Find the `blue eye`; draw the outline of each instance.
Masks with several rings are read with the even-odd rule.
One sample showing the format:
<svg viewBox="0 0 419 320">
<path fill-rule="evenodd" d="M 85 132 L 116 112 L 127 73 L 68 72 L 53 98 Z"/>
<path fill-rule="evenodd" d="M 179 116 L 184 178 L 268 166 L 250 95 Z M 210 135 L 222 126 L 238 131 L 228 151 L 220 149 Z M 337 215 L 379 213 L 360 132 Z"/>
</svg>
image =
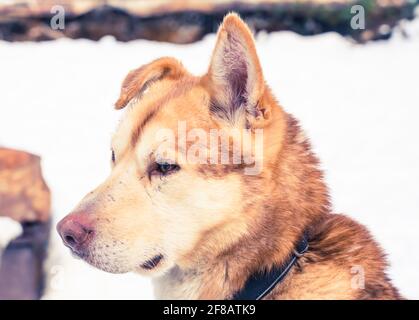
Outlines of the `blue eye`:
<svg viewBox="0 0 419 320">
<path fill-rule="evenodd" d="M 156 163 L 156 168 L 155 170 L 159 173 L 163 175 L 167 175 L 168 174 L 179 170 L 180 168 L 180 166 L 176 164 L 172 164 L 165 162 L 161 163 Z"/>
</svg>

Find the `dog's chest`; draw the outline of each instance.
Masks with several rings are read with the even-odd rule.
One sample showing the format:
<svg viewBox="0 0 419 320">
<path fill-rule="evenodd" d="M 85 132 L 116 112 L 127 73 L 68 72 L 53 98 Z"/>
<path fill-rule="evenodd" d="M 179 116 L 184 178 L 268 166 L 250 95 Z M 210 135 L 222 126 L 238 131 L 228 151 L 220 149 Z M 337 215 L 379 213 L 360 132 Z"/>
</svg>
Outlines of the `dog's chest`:
<svg viewBox="0 0 419 320">
<path fill-rule="evenodd" d="M 199 291 L 201 287 L 201 277 L 197 274 L 193 272 L 185 272 L 176 267 L 174 267 L 168 272 L 164 275 L 160 277 L 153 279 L 154 292 L 156 299 L 197 299 L 199 296 Z"/>
</svg>

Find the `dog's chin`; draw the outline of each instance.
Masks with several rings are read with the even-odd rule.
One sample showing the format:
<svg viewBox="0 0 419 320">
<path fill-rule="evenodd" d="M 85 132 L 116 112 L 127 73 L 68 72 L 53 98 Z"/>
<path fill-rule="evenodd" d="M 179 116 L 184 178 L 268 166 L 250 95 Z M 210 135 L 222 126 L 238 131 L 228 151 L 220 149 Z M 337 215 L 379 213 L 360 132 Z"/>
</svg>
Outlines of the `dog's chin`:
<svg viewBox="0 0 419 320">
<path fill-rule="evenodd" d="M 157 277 L 163 275 L 166 271 L 170 269 L 172 265 L 170 263 L 163 255 L 157 255 L 143 262 L 138 263 L 135 267 L 129 268 L 124 264 L 117 263 L 114 261 L 102 261 L 92 258 L 89 259 L 83 258 L 89 264 L 96 268 L 109 273 L 117 274 L 121 274 L 130 272 L 134 272 L 139 274 L 143 276 L 153 277 Z"/>
<path fill-rule="evenodd" d="M 86 262 L 90 265 L 98 269 L 109 273 L 120 274 L 131 272 L 135 272 L 145 276 L 159 276 L 163 274 L 172 267 L 172 264 L 164 254 L 156 254 L 132 266 L 132 261 L 128 263 L 127 259 L 118 258 L 115 254 L 113 259 L 104 259 L 104 257 L 109 257 L 109 254 L 104 253 L 96 254 L 95 250 L 91 251 L 79 252 L 71 250 L 73 256 Z"/>
<path fill-rule="evenodd" d="M 94 255 L 89 252 L 77 252 L 71 251 L 72 255 L 76 258 L 82 260 L 87 263 L 91 266 L 102 271 L 115 274 L 123 274 L 132 271 L 126 264 L 111 260 L 104 260 L 99 257 Z"/>
<path fill-rule="evenodd" d="M 123 265 L 113 263 L 112 261 L 102 261 L 94 260 L 84 259 L 88 264 L 96 268 L 105 272 L 116 274 L 122 274 L 127 273 L 132 271 L 132 270 Z"/>
</svg>

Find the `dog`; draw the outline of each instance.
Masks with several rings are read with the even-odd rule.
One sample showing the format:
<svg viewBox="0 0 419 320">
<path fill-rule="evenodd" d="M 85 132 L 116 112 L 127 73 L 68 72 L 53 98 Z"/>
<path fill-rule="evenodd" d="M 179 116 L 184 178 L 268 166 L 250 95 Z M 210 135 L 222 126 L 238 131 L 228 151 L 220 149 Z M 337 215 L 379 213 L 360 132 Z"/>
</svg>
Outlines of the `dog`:
<svg viewBox="0 0 419 320">
<path fill-rule="evenodd" d="M 328 193 L 318 161 L 296 119 L 284 111 L 265 82 L 251 31 L 236 13 L 229 13 L 220 25 L 208 72 L 198 77 L 189 73 L 178 60 L 168 57 L 161 58 L 130 72 L 123 82 L 116 109 L 126 109 L 112 140 L 112 172 L 105 182 L 85 197 L 75 209 L 58 224 L 57 229 L 64 243 L 77 256 L 99 269 L 113 273 L 133 272 L 152 277 L 156 296 L 163 299 L 239 299 L 245 297 L 260 299 L 396 299 L 402 298 L 387 276 L 385 255 L 366 228 L 345 215 L 332 213 Z M 222 144 L 223 134 L 228 134 L 227 142 Z M 208 147 L 208 140 L 215 143 Z"/>
</svg>

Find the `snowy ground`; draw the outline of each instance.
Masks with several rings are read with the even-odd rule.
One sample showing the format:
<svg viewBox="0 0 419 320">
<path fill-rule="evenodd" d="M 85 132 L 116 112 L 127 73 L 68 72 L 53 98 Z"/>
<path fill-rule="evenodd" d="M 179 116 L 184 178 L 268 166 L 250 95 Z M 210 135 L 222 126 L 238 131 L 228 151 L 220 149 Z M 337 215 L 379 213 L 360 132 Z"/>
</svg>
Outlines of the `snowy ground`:
<svg viewBox="0 0 419 320">
<path fill-rule="evenodd" d="M 419 153 L 418 142 L 419 92 L 418 88 L 419 64 L 419 19 L 407 26 L 412 38 L 407 40 L 398 35 L 392 41 L 372 43 L 362 46 L 352 44 L 334 33 L 306 38 L 287 32 L 258 36 L 258 49 L 267 80 L 286 110 L 297 116 L 310 137 L 321 159 L 332 194 L 335 211 L 345 213 L 367 225 L 388 253 L 391 264 L 390 274 L 395 283 L 408 298 L 419 298 L 419 251 L 413 247 L 419 240 Z M 108 175 L 110 136 L 120 113 L 111 108 L 118 95 L 120 83 L 127 71 L 162 55 L 170 55 L 181 59 L 189 70 L 197 74 L 205 72 L 215 38 L 212 34 L 197 44 L 182 46 L 142 41 L 119 43 L 108 37 L 99 42 L 63 40 L 44 43 L 0 43 L 0 145 L 29 150 L 42 156 L 45 177 L 53 193 L 53 209 L 55 221 L 67 214 L 83 195 Z M 142 299 L 153 298 L 149 281 L 136 275 L 113 275 L 98 271 L 72 258 L 53 232 L 52 247 L 47 270 L 50 277 L 46 298 L 137 298 Z"/>
<path fill-rule="evenodd" d="M 22 231 L 22 226 L 17 222 L 8 217 L 0 217 L 0 263 L 1 265 L 2 253 L 3 251 L 11 241 L 20 235 L 21 235 Z"/>
</svg>

